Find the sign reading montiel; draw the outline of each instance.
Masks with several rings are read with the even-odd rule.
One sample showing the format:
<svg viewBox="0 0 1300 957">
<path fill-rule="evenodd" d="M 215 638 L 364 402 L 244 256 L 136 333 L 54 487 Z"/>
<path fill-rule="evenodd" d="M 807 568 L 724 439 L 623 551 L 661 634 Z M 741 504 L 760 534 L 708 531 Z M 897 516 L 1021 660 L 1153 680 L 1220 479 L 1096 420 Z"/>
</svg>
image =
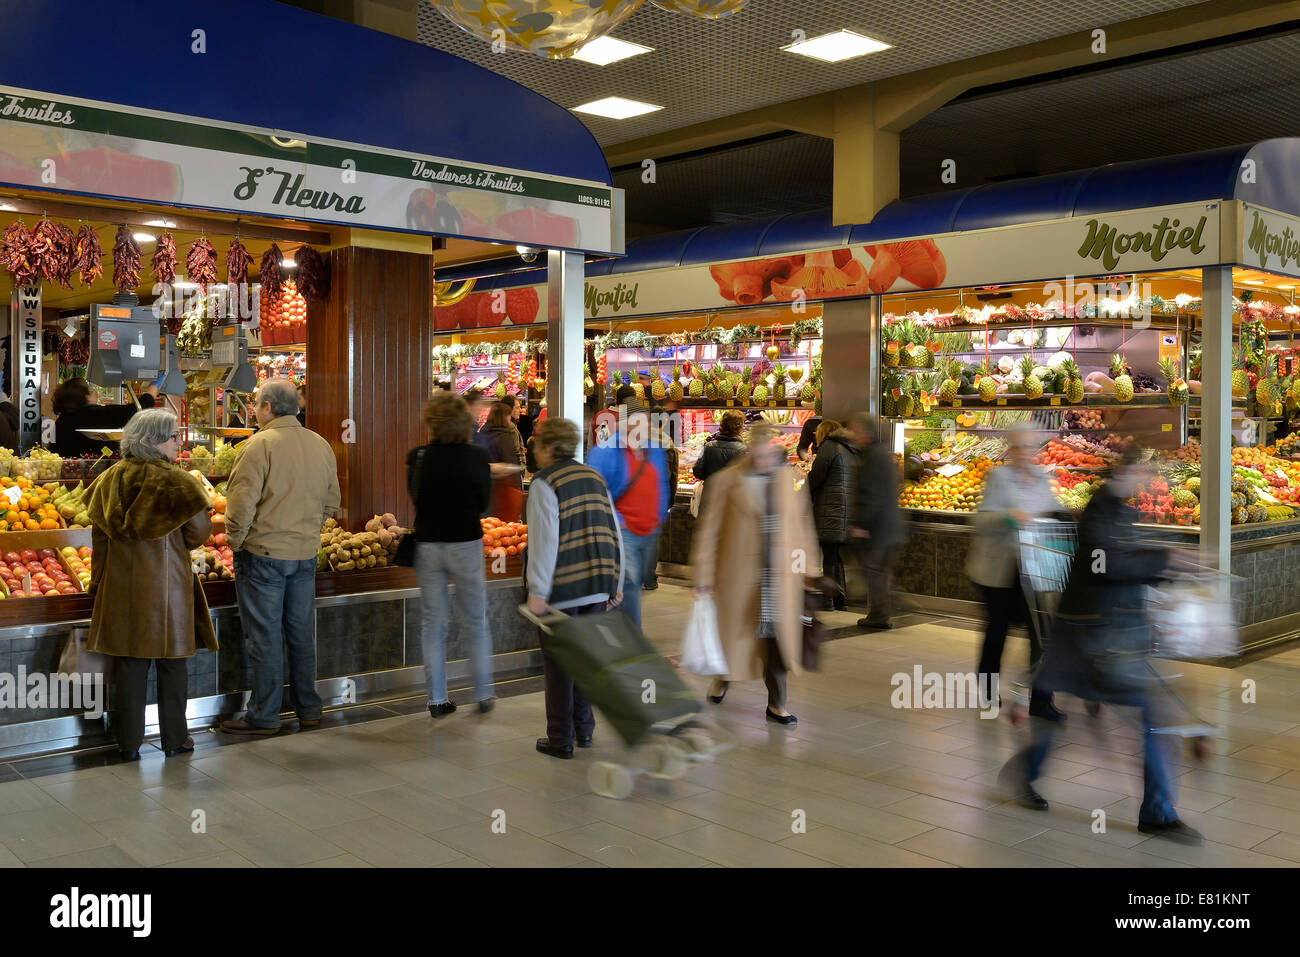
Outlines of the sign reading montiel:
<svg viewBox="0 0 1300 957">
<path fill-rule="evenodd" d="M 285 133 L 149 111 L 131 110 L 86 100 L 58 99 L 0 88 L 0 183 L 61 193 L 75 193 L 249 214 L 287 216 L 306 221 L 468 238 L 597 253 L 615 253 L 613 219 L 615 190 L 606 185 L 432 157 L 423 157 L 332 141 L 312 141 Z"/>
<path fill-rule="evenodd" d="M 1201 216 L 1196 226 L 1184 226 L 1180 229 L 1181 220 L 1164 217 L 1149 230 L 1126 233 L 1098 219 L 1088 220 L 1087 235 L 1078 252 L 1079 256 L 1101 261 L 1109 271 L 1119 266 L 1121 255 L 1133 252 L 1145 252 L 1153 262 L 1160 262 L 1172 249 L 1186 249 L 1198 254 L 1204 250 L 1202 236 L 1207 220 L 1207 216 Z"/>
</svg>

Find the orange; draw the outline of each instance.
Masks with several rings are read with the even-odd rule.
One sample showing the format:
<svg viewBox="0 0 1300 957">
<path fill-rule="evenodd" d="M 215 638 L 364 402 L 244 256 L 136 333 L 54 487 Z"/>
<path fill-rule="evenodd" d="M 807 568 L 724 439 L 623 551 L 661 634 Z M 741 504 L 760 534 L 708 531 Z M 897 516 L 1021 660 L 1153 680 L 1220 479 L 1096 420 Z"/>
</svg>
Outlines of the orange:
<svg viewBox="0 0 1300 957">
<path fill-rule="evenodd" d="M 58 522 L 52 519 L 46 518 L 39 523 L 39 527 L 42 529 L 57 529 L 59 526 Z"/>
<path fill-rule="evenodd" d="M 24 526 L 26 530 L 40 530 L 41 527 L 39 523 L 29 519 L 25 521 Z"/>
</svg>

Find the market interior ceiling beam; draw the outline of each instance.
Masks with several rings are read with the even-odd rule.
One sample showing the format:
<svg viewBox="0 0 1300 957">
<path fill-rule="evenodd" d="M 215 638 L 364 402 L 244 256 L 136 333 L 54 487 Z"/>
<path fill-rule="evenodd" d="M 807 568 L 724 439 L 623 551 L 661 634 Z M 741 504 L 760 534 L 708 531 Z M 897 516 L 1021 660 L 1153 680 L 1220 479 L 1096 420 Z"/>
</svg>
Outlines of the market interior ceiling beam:
<svg viewBox="0 0 1300 957">
<path fill-rule="evenodd" d="M 268 226 L 233 217 L 223 219 L 210 216 L 196 216 L 178 213 L 159 207 L 149 210 L 127 209 L 112 206 L 83 204 L 49 200 L 44 197 L 0 196 L 0 203 L 17 213 L 39 217 L 44 216 L 60 219 L 118 223 L 158 230 L 157 222 L 164 218 L 170 225 L 166 228 L 180 231 L 218 235 L 239 235 L 245 238 L 323 246 L 330 245 L 330 232 L 287 224 L 280 226 Z"/>
<path fill-rule="evenodd" d="M 1293 23 L 1300 27 L 1300 1 L 1210 0 L 1196 5 L 1110 25 L 1099 24 L 1097 30 L 1104 30 L 1104 48 L 1093 31 L 1080 32 L 815 96 L 806 97 L 606 148 L 606 157 L 611 167 L 638 165 L 648 158 L 664 163 L 675 157 L 787 130 L 825 137 L 834 141 L 833 219 L 836 224 L 865 223 L 899 195 L 899 132 L 965 92 L 1071 70 L 1112 68 L 1162 50 L 1175 56 L 1180 50 L 1210 43 L 1228 44 Z"/>
</svg>

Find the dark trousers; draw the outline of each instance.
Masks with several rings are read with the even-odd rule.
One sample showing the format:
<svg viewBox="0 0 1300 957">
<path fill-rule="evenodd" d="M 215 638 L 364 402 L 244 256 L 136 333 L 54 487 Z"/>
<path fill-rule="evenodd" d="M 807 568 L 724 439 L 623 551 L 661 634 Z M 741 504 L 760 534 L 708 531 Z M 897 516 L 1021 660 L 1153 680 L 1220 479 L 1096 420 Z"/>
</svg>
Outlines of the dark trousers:
<svg viewBox="0 0 1300 957">
<path fill-rule="evenodd" d="M 787 669 L 781 655 L 778 642 L 775 638 L 760 639 L 764 645 L 764 665 L 763 676 L 768 692 L 768 707 L 775 711 L 783 708 L 786 700 L 787 688 Z"/>
<path fill-rule="evenodd" d="M 837 610 L 843 609 L 845 604 L 846 582 L 845 569 L 840 550 L 842 546 L 840 542 L 821 541 L 823 575 L 832 579 L 839 587 L 840 593 L 836 595 L 831 603 L 832 607 Z"/>
<path fill-rule="evenodd" d="M 549 637 L 543 631 L 540 638 L 544 677 L 544 697 L 547 722 L 547 738 L 552 747 L 571 747 L 576 736 L 591 737 L 595 727 L 595 719 L 591 704 L 582 694 L 569 676 L 550 655 L 547 648 Z M 604 610 L 604 602 L 597 603 L 564 610 L 566 614 L 573 616 L 594 614 Z"/>
<path fill-rule="evenodd" d="M 889 622 L 892 612 L 892 590 L 891 575 L 893 559 L 897 547 L 875 547 L 868 544 L 860 550 L 861 562 L 866 574 L 869 593 L 869 608 L 867 617 L 870 622 L 881 624 Z"/>
<path fill-rule="evenodd" d="M 162 749 L 171 750 L 183 745 L 187 736 L 186 709 L 188 696 L 187 677 L 187 658 L 155 659 L 115 657 L 113 681 L 114 705 L 113 723 L 119 748 L 128 752 L 138 751 L 144 740 L 148 672 L 151 663 L 156 667 L 157 700 Z"/>
<path fill-rule="evenodd" d="M 983 644 L 981 650 L 978 667 L 978 675 L 990 675 L 989 683 L 992 687 L 992 676 L 1000 674 L 1002 657 L 1009 626 L 1015 621 L 1027 627 L 1030 643 L 1030 668 L 1036 667 L 1043 654 L 1043 649 L 1036 630 L 1030 621 L 1029 611 L 1017 572 L 1014 586 L 1007 588 L 996 588 L 981 586 L 985 601 L 987 617 Z M 1031 703 L 1050 701 L 1051 696 L 1035 689 L 1031 690 Z"/>
</svg>

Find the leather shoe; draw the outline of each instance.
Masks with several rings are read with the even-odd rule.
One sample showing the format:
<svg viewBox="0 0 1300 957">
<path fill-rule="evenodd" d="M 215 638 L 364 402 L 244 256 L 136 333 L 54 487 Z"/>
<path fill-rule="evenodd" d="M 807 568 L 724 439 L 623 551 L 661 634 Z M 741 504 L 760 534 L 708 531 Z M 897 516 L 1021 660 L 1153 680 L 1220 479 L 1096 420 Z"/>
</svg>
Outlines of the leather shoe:
<svg viewBox="0 0 1300 957">
<path fill-rule="evenodd" d="M 253 726 L 245 719 L 231 719 L 220 722 L 219 730 L 227 733 L 247 735 L 254 735 L 271 736 L 279 734 L 280 728 L 262 728 Z"/>
<path fill-rule="evenodd" d="M 312 719 L 299 718 L 299 726 L 300 730 L 319 728 L 322 720 L 319 716 L 318 718 Z"/>
<path fill-rule="evenodd" d="M 557 758 L 564 759 L 572 759 L 573 755 L 573 746 L 555 746 L 550 743 L 548 738 L 539 738 L 536 742 L 536 750 L 541 753 Z"/>
<path fill-rule="evenodd" d="M 119 754 L 122 760 L 126 762 L 130 762 L 139 761 L 141 757 L 139 750 L 130 751 L 120 750 Z"/>
<path fill-rule="evenodd" d="M 722 682 L 722 693 L 718 695 L 707 694 L 707 697 L 710 702 L 716 705 L 722 703 L 727 693 L 729 686 L 729 682 Z"/>
<path fill-rule="evenodd" d="M 882 622 L 873 621 L 865 617 L 858 620 L 857 627 L 868 630 L 892 630 L 892 622 L 887 620 Z"/>
<path fill-rule="evenodd" d="M 452 713 L 456 711 L 457 707 L 453 702 L 448 701 L 438 704 L 430 704 L 428 707 L 431 717 L 438 718 Z"/>
<path fill-rule="evenodd" d="M 1050 807 L 1048 801 L 1029 785 L 1025 784 L 1016 798 L 1016 802 L 1022 806 L 1031 809 L 1042 810 L 1046 810 Z"/>
<path fill-rule="evenodd" d="M 576 736 L 576 746 L 580 748 L 589 748 L 593 747 L 593 736 Z"/>
<path fill-rule="evenodd" d="M 796 725 L 798 721 L 797 717 L 792 714 L 782 715 L 775 714 L 769 707 L 765 712 L 767 720 L 788 726 Z"/>
<path fill-rule="evenodd" d="M 481 700 L 477 704 L 478 713 L 483 714 L 488 713 L 492 711 L 495 705 L 495 698 L 489 698 Z"/>
<path fill-rule="evenodd" d="M 1043 702 L 1031 701 L 1028 712 L 1031 717 L 1036 717 L 1056 723 L 1063 722 L 1066 718 L 1066 713 L 1057 708 L 1051 702 Z"/>
<path fill-rule="evenodd" d="M 1164 837 L 1179 843 L 1189 845 L 1198 845 L 1203 843 L 1203 837 L 1199 832 L 1187 825 L 1178 818 L 1171 821 L 1160 823 L 1147 823 L 1139 822 L 1138 829 L 1141 833 Z"/>
<path fill-rule="evenodd" d="M 187 737 L 182 745 L 176 748 L 166 750 L 164 753 L 166 758 L 171 758 L 182 754 L 194 752 L 194 742 L 192 737 Z"/>
</svg>

